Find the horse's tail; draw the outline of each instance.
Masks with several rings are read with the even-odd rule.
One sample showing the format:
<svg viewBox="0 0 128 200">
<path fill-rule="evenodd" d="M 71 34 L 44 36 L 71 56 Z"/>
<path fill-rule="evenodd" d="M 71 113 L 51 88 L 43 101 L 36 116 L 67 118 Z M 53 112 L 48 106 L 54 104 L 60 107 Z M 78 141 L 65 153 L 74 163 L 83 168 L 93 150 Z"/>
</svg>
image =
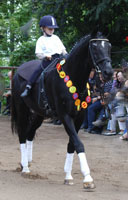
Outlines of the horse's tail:
<svg viewBox="0 0 128 200">
<path fill-rule="evenodd" d="M 20 94 L 18 90 L 17 91 L 18 87 L 18 84 L 16 88 L 14 82 L 15 81 L 17 83 L 16 79 L 12 81 L 13 85 L 12 83 L 12 88 L 11 105 L 11 125 L 12 133 L 17 133 L 19 135 L 25 132 L 25 130 L 26 130 L 29 119 L 29 112 L 30 112 L 28 108 L 25 104 L 23 100 L 20 96 Z"/>
</svg>

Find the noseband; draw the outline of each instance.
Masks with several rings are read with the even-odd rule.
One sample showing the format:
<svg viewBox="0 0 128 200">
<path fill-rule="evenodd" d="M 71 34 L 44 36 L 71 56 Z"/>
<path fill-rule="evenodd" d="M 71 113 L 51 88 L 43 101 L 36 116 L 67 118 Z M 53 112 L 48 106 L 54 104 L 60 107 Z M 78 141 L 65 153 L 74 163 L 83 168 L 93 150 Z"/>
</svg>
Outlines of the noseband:
<svg viewBox="0 0 128 200">
<path fill-rule="evenodd" d="M 104 61 L 111 62 L 111 59 L 109 57 L 105 57 L 101 59 L 97 60 L 94 59 L 94 56 L 92 50 L 92 42 L 95 41 L 104 41 L 109 42 L 109 40 L 107 39 L 102 39 L 98 38 L 100 39 L 91 39 L 89 42 L 89 50 L 93 64 L 95 67 L 97 73 L 98 71 L 98 73 L 102 71 L 100 70 L 98 64 Z"/>
</svg>

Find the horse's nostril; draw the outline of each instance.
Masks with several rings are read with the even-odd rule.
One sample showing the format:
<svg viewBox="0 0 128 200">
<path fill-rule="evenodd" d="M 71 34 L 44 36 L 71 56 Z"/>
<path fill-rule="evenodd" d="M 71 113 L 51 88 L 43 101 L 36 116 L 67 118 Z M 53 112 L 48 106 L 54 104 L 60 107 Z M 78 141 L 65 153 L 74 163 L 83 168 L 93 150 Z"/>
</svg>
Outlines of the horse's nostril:
<svg viewBox="0 0 128 200">
<path fill-rule="evenodd" d="M 104 72 L 104 74 L 110 76 L 111 78 L 113 74 L 113 70 L 109 69 L 105 69 Z"/>
</svg>

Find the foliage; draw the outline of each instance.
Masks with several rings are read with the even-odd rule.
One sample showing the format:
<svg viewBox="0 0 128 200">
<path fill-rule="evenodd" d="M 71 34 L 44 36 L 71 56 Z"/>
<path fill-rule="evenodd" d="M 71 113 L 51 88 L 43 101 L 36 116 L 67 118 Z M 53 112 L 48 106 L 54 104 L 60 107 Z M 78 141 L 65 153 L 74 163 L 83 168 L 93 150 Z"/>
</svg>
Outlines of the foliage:
<svg viewBox="0 0 128 200">
<path fill-rule="evenodd" d="M 26 61 L 35 58 L 35 46 L 37 38 L 41 35 L 39 27 L 39 21 L 42 16 L 48 14 L 54 15 L 58 22 L 59 28 L 55 33 L 60 36 L 66 47 L 68 51 L 69 51 L 77 40 L 87 34 L 93 31 L 97 27 L 106 34 L 112 44 L 112 58 L 113 66 L 121 61 L 122 57 L 128 59 L 127 53 L 128 47 L 128 43 L 126 43 L 125 38 L 128 32 L 128 0 L 96 0 L 69 0 L 23 0 L 25 1 L 17 0 L 1 0 L 0 15 L 0 24 L 1 28 L 0 39 L 1 45 L 0 49 L 0 53 L 2 58 L 9 57 L 10 59 L 10 65 L 14 65 L 17 66 Z"/>
<path fill-rule="evenodd" d="M 18 66 L 22 64 L 27 61 L 29 61 L 35 59 L 35 42 L 31 43 L 33 42 L 23 42 L 18 49 L 14 50 L 11 54 L 10 59 L 10 65 L 13 66 Z"/>
</svg>

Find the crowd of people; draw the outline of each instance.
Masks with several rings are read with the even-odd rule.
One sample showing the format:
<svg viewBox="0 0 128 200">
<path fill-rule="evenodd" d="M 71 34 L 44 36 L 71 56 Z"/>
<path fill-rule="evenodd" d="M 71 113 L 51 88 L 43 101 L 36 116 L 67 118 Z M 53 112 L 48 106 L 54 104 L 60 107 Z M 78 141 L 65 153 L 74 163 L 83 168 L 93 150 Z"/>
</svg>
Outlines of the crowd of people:
<svg viewBox="0 0 128 200">
<path fill-rule="evenodd" d="M 128 111 L 128 107 L 124 105 L 120 104 L 115 100 L 116 95 L 124 86 L 126 87 L 128 86 L 128 82 L 125 77 L 123 72 L 124 71 L 119 69 L 115 70 L 114 71 L 112 79 L 108 81 L 104 80 L 101 73 L 99 73 L 98 77 L 94 70 L 95 69 L 93 69 L 90 74 L 88 82 L 89 82 L 91 90 L 91 96 L 92 100 L 91 103 L 85 111 L 85 114 L 83 123 L 81 127 L 82 130 L 83 128 L 85 132 L 87 132 L 95 134 L 102 134 L 108 136 L 110 136 L 118 134 L 120 135 L 120 139 L 125 140 L 127 140 L 128 138 L 127 130 L 126 125 L 127 119 L 126 115 Z"/>
</svg>

